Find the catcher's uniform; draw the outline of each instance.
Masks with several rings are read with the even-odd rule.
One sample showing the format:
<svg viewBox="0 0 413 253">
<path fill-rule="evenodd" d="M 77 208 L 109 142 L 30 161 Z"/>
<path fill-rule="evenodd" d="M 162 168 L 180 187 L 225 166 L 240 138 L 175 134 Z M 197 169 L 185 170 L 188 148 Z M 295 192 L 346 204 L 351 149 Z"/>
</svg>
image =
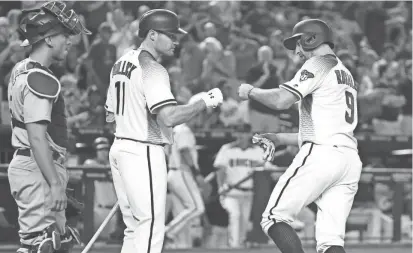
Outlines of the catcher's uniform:
<svg viewBox="0 0 413 253">
<path fill-rule="evenodd" d="M 157 111 L 160 107 L 170 104 L 177 104 L 171 91 L 168 73 L 149 52 L 140 48 L 128 52 L 114 63 L 110 76 L 110 81 L 105 108 L 109 112 L 114 113 L 116 125 L 115 139 L 109 153 L 113 181 L 126 228 L 122 252 L 146 252 L 157 253 L 161 252 L 164 238 L 165 224 L 165 209 L 167 186 L 167 173 L 164 146 L 172 143 L 172 128 L 167 127 L 157 120 Z"/>
<path fill-rule="evenodd" d="M 263 216 L 261 225 L 266 233 L 273 223 L 279 221 L 291 223 L 302 208 L 315 201 L 318 206 L 316 231 L 317 249 L 321 253 L 330 245 L 344 245 L 345 226 L 358 186 L 362 165 L 358 154 L 357 145 L 353 132 L 357 124 L 357 88 L 351 74 L 335 55 L 314 56 L 307 60 L 291 81 L 279 86 L 288 90 L 299 98 L 299 111 L 300 115 L 299 142 L 301 149 L 287 170 L 280 178 L 273 191 Z"/>
<path fill-rule="evenodd" d="M 166 230 L 166 234 L 172 238 L 176 238 L 174 241 L 176 247 L 191 247 L 190 236 L 187 234 L 191 232 L 188 227 L 195 218 L 200 216 L 204 212 L 205 208 L 199 187 L 190 168 L 182 162 L 181 151 L 184 149 L 188 149 L 196 169 L 199 169 L 198 160 L 198 153 L 196 147 L 196 140 L 195 136 L 189 127 L 185 124 L 180 124 L 182 125 L 175 126 L 173 131 L 174 135 L 174 143 L 171 147 L 169 159 L 168 186 L 169 191 L 173 195 L 172 200 L 172 205 L 179 208 L 173 208 L 174 211 L 178 211 L 170 223 L 168 223 Z M 183 236 L 177 236 L 182 232 Z"/>
<path fill-rule="evenodd" d="M 19 214 L 19 232 L 20 240 L 24 248 L 33 249 L 39 246 L 50 234 L 53 229 L 63 235 L 67 232 L 65 226 L 66 222 L 65 211 L 56 212 L 51 210 L 52 202 L 50 188 L 33 156 L 25 124 L 43 121 L 48 122 L 47 133 L 47 138 L 54 161 L 55 168 L 61 184 L 66 188 L 68 180 L 68 173 L 64 165 L 68 140 L 64 100 L 60 91 L 61 87 L 60 83 L 49 69 L 28 58 L 16 64 L 12 71 L 8 87 L 8 99 L 12 124 L 12 144 L 16 151 L 9 165 L 8 172 L 11 193 L 17 203 Z M 44 235 L 45 230 L 49 235 Z"/>
<path fill-rule="evenodd" d="M 229 247 L 240 247 L 245 241 L 248 229 L 253 197 L 253 179 L 251 178 L 228 192 L 226 195 L 221 197 L 221 203 L 223 207 L 229 214 L 229 221 L 228 230 L 229 234 L 228 243 Z M 264 154 L 263 150 L 257 146 L 253 146 L 243 150 L 235 143 L 224 144 L 219 151 L 214 162 L 214 168 L 223 169 L 225 174 L 226 174 L 224 183 L 230 187 L 249 175 L 251 173 L 253 173 L 253 168 L 257 169 L 263 166 L 262 158 Z"/>
</svg>

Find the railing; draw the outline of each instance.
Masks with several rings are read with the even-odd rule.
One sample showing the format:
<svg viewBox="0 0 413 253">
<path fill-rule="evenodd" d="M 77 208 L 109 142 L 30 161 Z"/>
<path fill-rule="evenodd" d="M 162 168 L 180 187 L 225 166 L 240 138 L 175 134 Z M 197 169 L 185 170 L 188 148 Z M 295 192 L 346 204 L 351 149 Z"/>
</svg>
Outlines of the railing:
<svg viewBox="0 0 413 253">
<path fill-rule="evenodd" d="M 94 217 L 94 204 L 95 180 L 110 180 L 110 168 L 106 167 L 93 167 L 77 166 L 68 168 L 72 180 L 79 182 L 82 186 L 83 189 L 82 196 L 77 196 L 85 205 L 85 209 L 83 213 L 84 229 L 82 235 L 84 242 L 89 241 L 95 232 L 97 228 L 95 228 L 93 223 Z M 412 181 L 412 169 L 398 168 L 389 169 L 383 168 L 365 168 L 362 173 L 361 183 L 384 182 L 393 184 L 394 195 L 393 210 L 392 212 L 394 220 L 393 227 L 393 241 L 397 242 L 401 240 L 401 218 L 403 207 L 403 184 Z M 0 164 L 0 179 L 4 179 L 7 178 L 7 164 Z M 282 169 L 274 169 L 272 170 L 257 171 L 256 173 L 274 173 L 281 174 L 286 170 Z"/>
</svg>

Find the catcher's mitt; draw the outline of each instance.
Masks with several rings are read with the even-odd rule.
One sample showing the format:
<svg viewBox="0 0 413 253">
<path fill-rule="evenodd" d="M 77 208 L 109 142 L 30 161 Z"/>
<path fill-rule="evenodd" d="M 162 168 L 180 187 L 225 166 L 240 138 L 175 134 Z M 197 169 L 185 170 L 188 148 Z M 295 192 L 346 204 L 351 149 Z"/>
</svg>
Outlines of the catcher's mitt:
<svg viewBox="0 0 413 253">
<path fill-rule="evenodd" d="M 273 161 L 275 153 L 275 145 L 272 141 L 267 138 L 260 136 L 257 134 L 255 134 L 252 139 L 252 143 L 255 144 L 259 145 L 260 147 L 264 149 L 264 154 L 263 159 L 270 162 Z"/>
</svg>

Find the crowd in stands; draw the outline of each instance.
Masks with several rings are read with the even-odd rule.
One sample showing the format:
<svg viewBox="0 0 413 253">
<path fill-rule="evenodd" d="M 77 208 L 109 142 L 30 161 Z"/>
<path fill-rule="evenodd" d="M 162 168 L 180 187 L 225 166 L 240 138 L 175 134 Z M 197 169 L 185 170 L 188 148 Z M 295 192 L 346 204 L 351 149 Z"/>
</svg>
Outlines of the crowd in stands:
<svg viewBox="0 0 413 253">
<path fill-rule="evenodd" d="M 246 82 L 260 88 L 271 89 L 291 79 L 302 63 L 296 55 L 283 47 L 283 39 L 291 35 L 292 28 L 298 21 L 310 18 L 320 18 L 331 26 L 335 34 L 335 52 L 351 72 L 358 86 L 359 125 L 357 131 L 383 135 L 412 135 L 412 3 L 408 1 L 377 1 L 373 2 L 355 1 L 347 2 L 333 1 L 191 1 L 65 1 L 69 7 L 74 8 L 92 32 L 91 36 L 80 35 L 73 37 L 72 46 L 64 62 L 53 64 L 50 68 L 60 80 L 67 107 L 68 124 L 74 139 L 79 129 L 110 129 L 114 126 L 106 125 L 104 106 L 111 68 L 116 60 L 129 50 L 138 48 L 142 40 L 138 35 L 139 17 L 148 10 L 156 8 L 165 8 L 175 12 L 180 16 L 181 26 L 190 33 L 183 37 L 175 52 L 175 57 L 165 57 L 160 60 L 169 73 L 171 86 L 176 99 L 181 103 L 187 103 L 192 96 L 215 87 L 220 87 L 224 95 L 224 102 L 222 106 L 198 116 L 196 125 L 199 130 L 224 129 L 233 128 L 245 123 L 251 123 L 253 132 L 284 131 L 297 131 L 298 116 L 297 108 L 276 112 L 256 102 L 240 101 L 237 95 L 237 89 L 240 83 Z M 28 56 L 30 48 L 19 47 L 23 39 L 18 32 L 19 21 L 23 14 L 21 10 L 39 7 L 44 1 L 5 1 L 0 3 L 0 124 L 9 124 L 10 120 L 7 104 L 7 89 L 11 70 L 15 64 Z M 391 226 L 371 208 L 371 217 L 365 218 L 381 220 L 388 232 Z M 372 229 L 371 235 L 378 236 L 377 226 Z M 367 209 L 362 207 L 362 214 Z"/>
<path fill-rule="evenodd" d="M 257 87 L 269 89 L 291 79 L 301 63 L 295 54 L 283 48 L 282 40 L 290 35 L 293 25 L 303 19 L 320 18 L 326 21 L 335 32 L 335 52 L 351 71 L 359 88 L 359 130 L 384 135 L 411 135 L 411 111 L 412 103 L 411 58 L 412 40 L 411 2 L 336 2 L 314 1 L 310 2 L 230 1 L 149 1 L 145 2 L 135 1 L 65 1 L 68 5 L 76 10 L 94 35 L 88 36 L 81 35 L 74 37 L 66 61 L 52 65 L 51 69 L 61 81 L 63 94 L 66 100 L 69 126 L 73 130 L 88 128 L 106 128 L 104 120 L 104 106 L 110 71 L 114 62 L 127 51 L 139 47 L 141 40 L 138 35 L 139 17 L 148 10 L 155 8 L 165 8 L 176 12 L 180 17 L 182 25 L 190 34 L 183 37 L 174 57 L 159 59 L 169 72 L 173 91 L 179 103 L 187 103 L 194 94 L 219 86 L 223 91 L 226 100 L 221 108 L 207 112 L 198 118 L 198 127 L 203 130 L 233 127 L 246 122 L 251 122 L 254 132 L 276 130 L 295 131 L 297 124 L 297 112 L 295 108 L 279 112 L 275 112 L 256 102 L 242 102 L 237 98 L 236 89 L 241 82 L 248 82 Z M 0 71 L 1 118 L 3 124 L 8 124 L 7 93 L 10 72 L 14 64 L 26 57 L 30 49 L 19 46 L 22 39 L 17 30 L 23 10 L 40 6 L 44 1 L 22 1 L 18 2 L 3 2 L 0 6 Z"/>
</svg>

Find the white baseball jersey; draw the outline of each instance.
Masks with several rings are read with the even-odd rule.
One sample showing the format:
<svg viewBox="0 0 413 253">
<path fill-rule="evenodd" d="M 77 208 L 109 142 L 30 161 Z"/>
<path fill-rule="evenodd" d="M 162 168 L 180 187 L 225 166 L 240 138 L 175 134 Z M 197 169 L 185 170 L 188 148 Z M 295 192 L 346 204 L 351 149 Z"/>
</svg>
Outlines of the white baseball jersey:
<svg viewBox="0 0 413 253">
<path fill-rule="evenodd" d="M 196 147 L 196 139 L 194 134 L 189 127 L 185 124 L 181 124 L 173 128 L 173 136 L 174 142 L 172 146 L 171 145 L 171 150 L 169 160 L 169 167 L 174 168 L 181 169 L 182 167 L 180 151 L 186 148 L 190 150 L 191 157 L 196 168 L 199 168 L 198 161 L 198 153 Z"/>
<path fill-rule="evenodd" d="M 172 128 L 167 127 L 157 120 L 157 109 L 168 104 L 176 104 L 176 100 L 171 92 L 169 76 L 165 68 L 156 61 L 156 59 L 147 51 L 140 48 L 136 50 L 132 50 L 120 58 L 114 65 L 111 72 L 109 88 L 107 94 L 107 98 L 105 107 L 107 111 L 115 114 L 116 128 L 115 137 L 129 139 L 156 144 L 168 144 L 172 143 Z"/>
<path fill-rule="evenodd" d="M 264 153 L 263 149 L 257 146 L 253 146 L 243 150 L 234 143 L 230 143 L 222 146 L 217 155 L 214 162 L 214 168 L 225 168 L 226 178 L 226 183 L 230 185 L 235 184 L 247 176 L 252 172 L 252 167 L 256 167 L 263 166 L 264 162 L 262 159 Z M 250 179 L 241 184 L 240 187 L 247 189 L 252 189 L 254 180 Z"/>
<path fill-rule="evenodd" d="M 315 56 L 306 61 L 291 81 L 285 83 L 279 86 L 288 90 L 298 97 L 300 101 L 299 111 L 300 117 L 300 122 L 299 133 L 300 143 L 308 141 L 318 144 L 324 144 L 340 146 L 345 146 L 350 148 L 357 149 L 357 141 L 354 136 L 353 133 L 358 121 L 357 102 L 357 92 L 358 88 L 355 83 L 351 74 L 338 58 L 333 55 L 326 55 L 322 56 Z"/>
</svg>

